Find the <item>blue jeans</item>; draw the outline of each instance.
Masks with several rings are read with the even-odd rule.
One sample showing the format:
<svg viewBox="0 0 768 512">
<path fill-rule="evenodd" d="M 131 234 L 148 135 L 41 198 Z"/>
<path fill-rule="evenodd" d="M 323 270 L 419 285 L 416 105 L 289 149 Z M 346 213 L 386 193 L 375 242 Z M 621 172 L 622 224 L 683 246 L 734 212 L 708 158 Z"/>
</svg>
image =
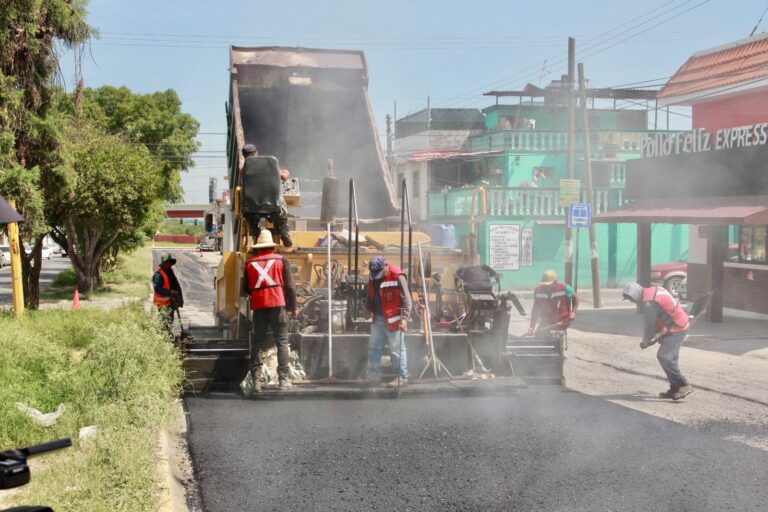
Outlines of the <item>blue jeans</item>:
<svg viewBox="0 0 768 512">
<path fill-rule="evenodd" d="M 389 331 L 382 316 L 375 316 L 371 325 L 371 331 L 369 341 L 369 358 L 367 374 L 370 381 L 381 381 L 381 376 L 380 363 L 382 350 L 386 346 L 390 348 L 392 364 L 394 370 L 399 370 L 400 380 L 408 380 L 407 359 L 407 353 L 404 341 L 404 334 L 401 330 L 393 331 Z"/>
<path fill-rule="evenodd" d="M 660 346 L 657 353 L 657 358 L 666 375 L 672 389 L 678 389 L 683 386 L 687 385 L 687 381 L 680 371 L 678 364 L 680 350 L 687 333 L 683 332 L 668 334 L 662 338 Z"/>
</svg>

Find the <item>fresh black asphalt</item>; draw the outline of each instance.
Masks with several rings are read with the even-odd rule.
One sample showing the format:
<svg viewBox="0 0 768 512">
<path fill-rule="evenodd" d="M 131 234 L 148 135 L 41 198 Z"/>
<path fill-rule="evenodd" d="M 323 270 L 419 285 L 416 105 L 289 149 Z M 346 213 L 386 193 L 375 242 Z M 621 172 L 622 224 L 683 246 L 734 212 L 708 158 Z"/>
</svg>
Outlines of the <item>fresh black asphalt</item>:
<svg viewBox="0 0 768 512">
<path fill-rule="evenodd" d="M 243 510 L 288 511 L 430 510 L 441 511 L 505 510 L 588 511 L 766 511 L 768 500 L 768 453 L 692 430 L 678 424 L 560 388 L 542 387 L 525 389 L 507 396 L 465 397 L 430 396 L 395 399 L 342 400 L 331 399 L 247 401 L 236 395 L 219 394 L 185 399 L 190 423 L 189 441 L 204 506 L 207 512 Z M 682 403 L 669 403 L 669 407 L 696 407 L 695 394 Z"/>
</svg>

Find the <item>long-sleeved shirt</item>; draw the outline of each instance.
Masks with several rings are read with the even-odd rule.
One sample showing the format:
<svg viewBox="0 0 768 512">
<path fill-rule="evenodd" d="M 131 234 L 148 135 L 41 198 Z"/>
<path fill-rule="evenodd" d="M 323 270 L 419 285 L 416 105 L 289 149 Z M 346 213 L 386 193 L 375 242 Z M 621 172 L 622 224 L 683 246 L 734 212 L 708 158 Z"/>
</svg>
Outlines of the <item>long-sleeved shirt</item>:
<svg viewBox="0 0 768 512">
<path fill-rule="evenodd" d="M 177 278 L 172 268 L 168 268 L 164 270 L 168 277 L 170 288 L 163 288 L 163 278 L 158 269 L 153 275 L 152 279 L 153 289 L 155 293 L 164 296 L 170 296 L 172 290 L 179 292 L 175 300 L 175 306 L 182 307 L 184 302 L 181 288 Z"/>
<path fill-rule="evenodd" d="M 285 300 L 285 309 L 292 312 L 297 309 L 297 303 L 296 294 L 289 262 L 284 256 L 281 256 L 282 262 L 283 292 Z M 245 294 L 250 296 L 250 291 L 248 283 L 248 276 L 246 272 L 243 272 L 242 289 Z"/>
<path fill-rule="evenodd" d="M 403 275 L 398 276 L 398 286 L 401 303 L 401 318 L 407 321 L 411 319 L 410 318 L 412 307 L 412 301 L 406 277 Z M 369 286 L 374 286 L 373 300 L 373 304 L 367 304 L 367 308 L 372 312 L 374 316 L 382 316 L 381 300 L 381 296 L 379 292 L 380 286 L 384 278 L 370 281 Z"/>
</svg>

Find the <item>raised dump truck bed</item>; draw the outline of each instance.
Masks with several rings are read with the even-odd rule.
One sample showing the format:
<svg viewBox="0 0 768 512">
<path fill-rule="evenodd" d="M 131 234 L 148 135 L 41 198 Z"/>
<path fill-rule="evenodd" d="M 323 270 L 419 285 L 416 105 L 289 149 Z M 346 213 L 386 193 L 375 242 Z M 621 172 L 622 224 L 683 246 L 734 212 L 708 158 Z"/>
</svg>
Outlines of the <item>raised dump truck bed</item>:
<svg viewBox="0 0 768 512">
<path fill-rule="evenodd" d="M 319 217 L 322 181 L 326 173 L 326 161 L 331 158 L 335 164 L 335 175 L 344 185 L 351 178 L 357 178 L 360 217 L 377 218 L 394 215 L 396 211 L 396 194 L 380 144 L 367 93 L 368 75 L 366 60 L 362 51 L 275 47 L 232 47 L 230 53 L 231 90 L 228 112 L 230 134 L 228 147 L 230 184 L 236 184 L 241 161 L 239 150 L 246 144 L 255 144 L 260 154 L 273 156 L 301 182 L 301 205 L 290 212 L 299 217 Z M 345 204 L 340 206 L 340 214 L 346 214 Z"/>
</svg>

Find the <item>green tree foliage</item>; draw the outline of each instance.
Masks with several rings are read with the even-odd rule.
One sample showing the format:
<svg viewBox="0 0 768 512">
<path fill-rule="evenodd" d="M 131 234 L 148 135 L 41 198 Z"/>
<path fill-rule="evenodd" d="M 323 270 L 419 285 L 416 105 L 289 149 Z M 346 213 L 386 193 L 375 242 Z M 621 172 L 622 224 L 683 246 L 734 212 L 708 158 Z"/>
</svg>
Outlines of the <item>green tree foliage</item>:
<svg viewBox="0 0 768 512">
<path fill-rule="evenodd" d="M 122 232 L 102 255 L 101 271 L 109 271 L 114 268 L 119 251 L 134 249 L 153 237 L 164 217 L 163 202 L 173 202 L 181 198 L 180 172 L 193 166 L 192 154 L 198 149 L 199 145 L 195 138 L 200 125 L 192 116 L 181 111 L 181 103 L 175 91 L 170 90 L 148 94 L 137 94 L 124 87 L 105 86 L 95 89 L 86 88 L 64 98 L 59 104 L 60 110 L 78 123 L 87 123 L 101 132 L 120 136 L 122 140 L 138 148 L 145 149 L 154 157 L 161 182 L 156 199 L 163 200 L 154 202 L 143 226 Z M 67 234 L 58 212 L 51 210 L 49 216 L 54 238 L 61 246 L 68 247 Z M 59 178 L 65 180 L 65 175 Z"/>
<path fill-rule="evenodd" d="M 52 84 L 58 65 L 58 49 L 75 47 L 89 38 L 93 30 L 83 21 L 87 0 L 3 0 L 0 10 L 0 193 L 16 198 L 18 209 L 27 220 L 21 227 L 22 237 L 34 243 L 32 255 L 22 257 L 25 301 L 28 307 L 37 307 L 42 241 L 48 229 L 44 216 L 45 204 L 44 184 L 49 173 L 60 163 L 59 154 L 61 131 L 60 117 L 52 108 Z"/>
<path fill-rule="evenodd" d="M 200 147 L 195 138 L 199 129 L 199 123 L 192 116 L 181 111 L 181 102 L 174 90 L 169 90 L 147 94 L 137 94 L 124 87 L 104 86 L 96 89 L 85 89 L 83 93 L 82 114 L 109 133 L 123 135 L 127 140 L 145 146 L 152 155 L 160 159 L 164 182 L 164 198 L 171 202 L 179 200 L 182 192 L 179 183 L 179 172 L 195 166 L 191 155 Z"/>
<path fill-rule="evenodd" d="M 57 220 L 63 228 L 81 293 L 89 294 L 101 281 L 101 262 L 122 236 L 128 239 L 139 236 L 150 221 L 157 223 L 157 212 L 162 202 L 163 173 L 161 163 L 144 147 L 133 143 L 118 135 L 106 134 L 102 130 L 87 123 L 73 123 L 67 132 L 63 153 L 64 161 L 59 177 L 58 194 L 48 197 L 48 202 L 58 213 Z"/>
</svg>

